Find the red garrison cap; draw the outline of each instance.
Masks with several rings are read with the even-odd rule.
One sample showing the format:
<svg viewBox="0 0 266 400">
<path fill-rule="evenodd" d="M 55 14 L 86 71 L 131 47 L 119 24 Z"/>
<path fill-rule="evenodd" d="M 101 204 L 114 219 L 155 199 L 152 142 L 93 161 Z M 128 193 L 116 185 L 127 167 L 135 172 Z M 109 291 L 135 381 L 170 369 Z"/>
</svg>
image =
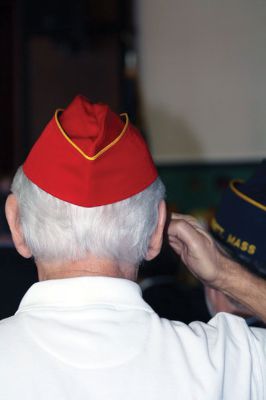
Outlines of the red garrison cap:
<svg viewBox="0 0 266 400">
<path fill-rule="evenodd" d="M 84 96 L 77 96 L 65 110 L 57 110 L 53 118 L 47 125 L 31 150 L 23 166 L 24 173 L 31 181 L 46 192 L 57 198 L 73 204 L 85 207 L 92 207 L 109 204 L 128 198 L 144 190 L 157 178 L 158 174 L 146 144 L 138 130 L 129 122 L 126 114 L 121 114 L 121 118 L 111 111 L 107 105 L 90 103 Z"/>
</svg>

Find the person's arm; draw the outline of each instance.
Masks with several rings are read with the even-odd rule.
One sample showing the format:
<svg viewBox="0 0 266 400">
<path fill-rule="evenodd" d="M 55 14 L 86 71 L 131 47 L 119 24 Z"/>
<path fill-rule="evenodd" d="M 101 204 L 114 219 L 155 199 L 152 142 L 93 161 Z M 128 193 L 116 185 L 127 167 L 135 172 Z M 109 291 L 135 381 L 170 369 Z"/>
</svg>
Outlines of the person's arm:
<svg viewBox="0 0 266 400">
<path fill-rule="evenodd" d="M 205 284 L 221 291 L 225 294 L 240 302 L 248 308 L 257 316 L 266 323 L 266 280 L 261 279 L 252 274 L 235 262 L 229 259 L 216 244 L 209 234 L 204 229 L 193 217 L 177 214 L 173 214 L 168 229 L 169 243 L 176 253 L 180 255 L 183 262 L 195 276 Z"/>
</svg>

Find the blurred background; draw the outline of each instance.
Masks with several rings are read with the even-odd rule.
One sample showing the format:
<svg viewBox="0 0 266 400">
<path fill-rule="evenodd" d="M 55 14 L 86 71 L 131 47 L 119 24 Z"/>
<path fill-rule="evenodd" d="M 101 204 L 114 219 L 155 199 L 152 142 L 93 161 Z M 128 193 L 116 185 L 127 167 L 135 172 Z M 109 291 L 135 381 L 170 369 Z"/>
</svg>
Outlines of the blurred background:
<svg viewBox="0 0 266 400">
<path fill-rule="evenodd" d="M 4 203 L 9 190 L 11 177 L 56 109 L 65 107 L 77 93 L 84 94 L 91 100 L 109 103 L 115 112 L 128 112 L 131 121 L 139 127 L 148 143 L 167 189 L 168 210 L 193 214 L 207 226 L 219 202 L 221 194 L 231 178 L 247 178 L 266 153 L 266 78 L 266 2 L 259 0 L 93 0 L 38 0 L 0 0 L 0 225 L 0 267 L 1 271 L 0 318 L 15 312 L 19 300 L 29 285 L 37 279 L 32 260 L 22 260 L 13 249 L 4 215 Z M 183 267 L 165 244 L 161 255 L 155 261 L 142 266 L 140 277 L 145 291 L 158 286 L 160 291 L 150 295 L 151 300 L 163 316 L 188 320 L 207 318 L 200 286 Z M 175 308 L 169 311 L 169 300 Z"/>
</svg>

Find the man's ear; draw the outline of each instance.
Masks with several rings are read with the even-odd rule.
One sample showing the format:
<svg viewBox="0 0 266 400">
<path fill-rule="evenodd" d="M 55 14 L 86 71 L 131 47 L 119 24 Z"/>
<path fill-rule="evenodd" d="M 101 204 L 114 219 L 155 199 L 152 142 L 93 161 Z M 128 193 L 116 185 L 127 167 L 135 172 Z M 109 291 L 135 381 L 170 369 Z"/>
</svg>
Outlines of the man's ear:
<svg viewBox="0 0 266 400">
<path fill-rule="evenodd" d="M 31 258 L 32 254 L 25 242 L 21 227 L 20 220 L 18 204 L 16 198 L 13 194 L 10 194 L 6 201 L 5 209 L 7 221 L 11 232 L 13 241 L 16 248 L 20 255 L 26 258 Z"/>
<path fill-rule="evenodd" d="M 156 227 L 151 237 L 146 257 L 144 258 L 148 261 L 151 260 L 157 256 L 160 252 L 162 246 L 163 240 L 163 235 L 166 219 L 166 205 L 164 200 L 160 200 L 162 201 L 159 203 L 158 216 L 158 222 Z"/>
</svg>

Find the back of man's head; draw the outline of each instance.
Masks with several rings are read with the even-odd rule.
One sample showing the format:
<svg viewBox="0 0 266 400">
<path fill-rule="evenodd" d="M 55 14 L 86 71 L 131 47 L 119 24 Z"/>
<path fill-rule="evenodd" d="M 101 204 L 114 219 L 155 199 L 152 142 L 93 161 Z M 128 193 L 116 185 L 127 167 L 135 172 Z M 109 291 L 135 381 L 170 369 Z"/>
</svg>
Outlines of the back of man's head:
<svg viewBox="0 0 266 400">
<path fill-rule="evenodd" d="M 164 187 L 159 178 L 146 144 L 137 129 L 129 123 L 127 115 L 117 116 L 106 105 L 90 103 L 86 98 L 78 95 L 66 110 L 57 111 L 35 144 L 23 166 L 17 172 L 13 181 L 12 190 L 17 199 L 22 230 L 26 243 L 35 259 L 47 262 L 59 262 L 80 260 L 91 254 L 97 257 L 124 262 L 134 265 L 138 265 L 146 255 L 150 238 L 157 224 L 159 203 L 164 197 Z"/>
<path fill-rule="evenodd" d="M 66 261 L 76 261 L 84 258 L 89 254 L 103 258 L 138 265 L 146 256 L 150 238 L 158 220 L 158 209 L 159 203 L 164 197 L 164 187 L 159 178 L 143 191 L 122 201 L 102 206 L 92 207 L 81 207 L 58 199 L 42 190 L 28 179 L 20 168 L 15 175 L 11 189 L 18 201 L 20 216 L 20 220 L 25 240 L 35 259 L 45 262 Z"/>
</svg>

